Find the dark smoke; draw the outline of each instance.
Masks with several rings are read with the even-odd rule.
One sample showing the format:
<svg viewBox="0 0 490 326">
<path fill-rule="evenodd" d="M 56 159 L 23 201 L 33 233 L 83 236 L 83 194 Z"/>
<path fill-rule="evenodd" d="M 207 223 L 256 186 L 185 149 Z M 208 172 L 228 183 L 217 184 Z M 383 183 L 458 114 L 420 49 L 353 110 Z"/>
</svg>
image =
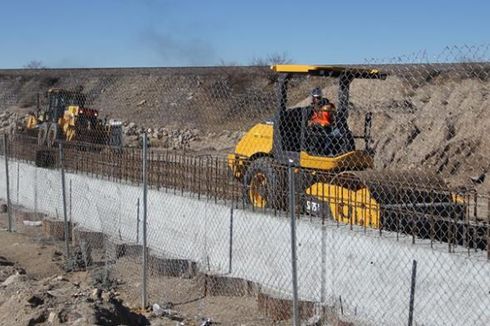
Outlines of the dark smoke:
<svg viewBox="0 0 490 326">
<path fill-rule="evenodd" d="M 216 64 L 217 58 L 214 48 L 210 43 L 200 39 L 180 39 L 176 36 L 165 33 L 160 33 L 152 29 L 147 29 L 142 34 L 143 43 L 149 47 L 161 57 L 163 65 L 179 65 L 202 66 Z"/>
</svg>

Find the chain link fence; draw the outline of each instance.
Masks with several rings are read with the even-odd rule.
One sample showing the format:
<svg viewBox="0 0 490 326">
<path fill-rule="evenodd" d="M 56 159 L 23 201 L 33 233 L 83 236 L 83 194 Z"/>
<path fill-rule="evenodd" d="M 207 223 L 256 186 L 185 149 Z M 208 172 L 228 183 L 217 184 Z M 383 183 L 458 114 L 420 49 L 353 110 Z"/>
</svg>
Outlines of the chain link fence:
<svg viewBox="0 0 490 326">
<path fill-rule="evenodd" d="M 391 59 L 373 60 L 347 66 L 277 65 L 273 67 L 228 67 L 194 68 L 2 71 L 1 106 L 7 108 L 6 147 L 1 144 L 2 164 L 1 198 L 9 200 L 6 229 L 24 233 L 42 222 L 44 234 L 64 242 L 65 267 L 69 270 L 85 269 L 97 275 L 101 287 L 118 289 L 125 302 L 132 307 L 151 307 L 153 312 L 183 322 L 264 325 L 275 323 L 321 325 L 485 325 L 490 323 L 488 284 L 490 280 L 490 184 L 488 178 L 490 146 L 487 140 L 490 76 L 488 46 L 448 47 L 435 57 L 423 52 Z"/>
</svg>

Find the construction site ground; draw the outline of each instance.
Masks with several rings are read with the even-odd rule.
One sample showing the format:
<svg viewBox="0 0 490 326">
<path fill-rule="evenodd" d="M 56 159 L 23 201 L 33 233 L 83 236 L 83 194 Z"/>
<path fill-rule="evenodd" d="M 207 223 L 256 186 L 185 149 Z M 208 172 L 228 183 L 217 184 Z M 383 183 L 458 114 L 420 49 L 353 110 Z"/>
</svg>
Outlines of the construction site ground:
<svg viewBox="0 0 490 326">
<path fill-rule="evenodd" d="M 261 315 L 257 310 L 257 303 L 255 297 L 204 296 L 203 289 L 197 278 L 161 277 L 151 276 L 151 283 L 149 309 L 141 310 L 141 262 L 137 259 L 120 261 L 125 267 L 117 266 L 112 267 L 110 287 L 102 286 L 100 280 L 104 266 L 90 268 L 86 270 L 74 272 L 65 272 L 63 254 L 64 242 L 48 239 L 44 236 L 41 226 L 25 226 L 23 220 L 34 220 L 32 212 L 18 209 L 14 210 L 16 232 L 7 232 L 7 213 L 0 213 L 0 325 L 94 325 L 201 325 L 206 321 L 222 325 L 287 325 L 289 321 L 275 322 Z M 157 316 L 150 306 L 156 303 L 164 310 L 163 315 Z M 162 297 L 162 294 L 168 302 L 151 302 L 151 298 Z"/>
</svg>

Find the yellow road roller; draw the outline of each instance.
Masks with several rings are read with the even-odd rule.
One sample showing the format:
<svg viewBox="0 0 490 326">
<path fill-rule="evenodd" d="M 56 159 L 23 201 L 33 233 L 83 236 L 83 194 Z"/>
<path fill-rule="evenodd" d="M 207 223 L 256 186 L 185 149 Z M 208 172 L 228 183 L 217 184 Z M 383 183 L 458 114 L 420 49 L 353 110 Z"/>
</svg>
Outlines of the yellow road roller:
<svg viewBox="0 0 490 326">
<path fill-rule="evenodd" d="M 228 155 L 228 164 L 234 176 L 243 186 L 244 201 L 256 209 L 287 209 L 287 168 L 292 166 L 296 173 L 298 202 L 303 213 L 325 217 L 337 222 L 373 228 L 397 230 L 404 232 L 415 232 L 422 237 L 433 236 L 438 237 L 464 218 L 465 204 L 454 201 L 455 194 L 449 190 L 443 179 L 438 175 L 405 171 L 379 171 L 374 169 L 371 130 L 372 114 L 368 112 L 364 119 L 364 135 L 353 135 L 347 122 L 349 111 L 349 92 L 352 81 L 356 79 L 386 80 L 387 74 L 377 69 L 340 66 L 314 65 L 275 65 L 270 68 L 278 74 L 277 89 L 277 109 L 272 119 L 254 125 L 238 142 L 233 153 Z M 335 79 L 338 86 L 337 98 L 332 102 L 321 94 L 322 87 L 313 89 L 311 93 L 311 103 L 301 106 L 288 106 L 288 84 L 294 77 L 307 78 L 312 76 L 317 80 Z M 356 149 L 355 138 L 359 138 L 365 142 Z M 327 123 L 315 125 L 318 121 Z M 315 102 L 315 95 L 320 99 Z"/>
</svg>

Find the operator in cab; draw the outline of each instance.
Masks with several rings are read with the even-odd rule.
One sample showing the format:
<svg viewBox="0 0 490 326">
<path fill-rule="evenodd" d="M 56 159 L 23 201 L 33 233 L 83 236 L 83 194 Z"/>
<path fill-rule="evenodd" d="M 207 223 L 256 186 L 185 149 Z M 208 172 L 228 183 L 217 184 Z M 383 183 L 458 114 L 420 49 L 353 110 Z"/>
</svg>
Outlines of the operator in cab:
<svg viewBox="0 0 490 326">
<path fill-rule="evenodd" d="M 311 91 L 311 104 L 312 112 L 308 121 L 308 138 L 307 149 L 310 154 L 324 156 L 330 156 L 336 153 L 335 147 L 335 143 L 333 140 L 335 132 L 334 126 L 335 110 L 336 112 L 335 105 L 328 100 L 328 98 L 324 97 L 322 91 L 318 86 Z"/>
<path fill-rule="evenodd" d="M 309 127 L 317 126 L 322 127 L 329 127 L 333 122 L 333 118 L 335 110 L 335 105 L 328 100 L 329 99 L 323 96 L 321 89 L 317 87 L 311 91 L 312 100 L 311 105 L 313 109 L 313 113 L 308 123 Z"/>
</svg>

